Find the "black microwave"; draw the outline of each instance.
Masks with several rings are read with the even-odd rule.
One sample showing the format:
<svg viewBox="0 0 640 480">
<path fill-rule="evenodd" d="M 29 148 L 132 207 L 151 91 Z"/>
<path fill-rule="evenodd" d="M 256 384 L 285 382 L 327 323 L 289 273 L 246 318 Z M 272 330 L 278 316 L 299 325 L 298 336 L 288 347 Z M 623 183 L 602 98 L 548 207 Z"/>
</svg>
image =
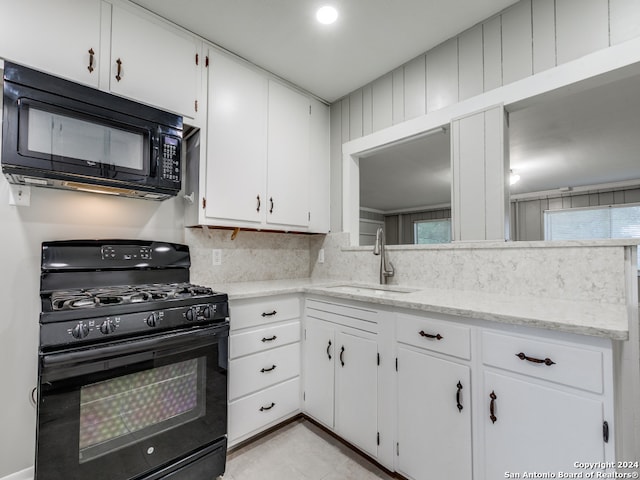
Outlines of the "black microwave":
<svg viewBox="0 0 640 480">
<path fill-rule="evenodd" d="M 5 61 L 3 74 L 2 139 L 1 169 L 10 183 L 103 193 L 155 200 L 162 200 L 177 195 L 181 188 L 181 151 L 183 124 L 182 117 L 12 63 Z"/>
</svg>

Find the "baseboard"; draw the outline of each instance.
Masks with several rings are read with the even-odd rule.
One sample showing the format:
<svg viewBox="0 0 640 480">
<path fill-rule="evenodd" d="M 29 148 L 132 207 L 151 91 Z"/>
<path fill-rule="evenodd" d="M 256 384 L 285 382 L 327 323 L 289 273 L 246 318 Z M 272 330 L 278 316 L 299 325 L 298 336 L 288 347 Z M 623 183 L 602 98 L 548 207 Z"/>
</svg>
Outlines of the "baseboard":
<svg viewBox="0 0 640 480">
<path fill-rule="evenodd" d="M 34 480 L 34 467 L 30 467 L 23 470 L 16 472 L 4 477 L 0 478 L 0 480 Z"/>
</svg>

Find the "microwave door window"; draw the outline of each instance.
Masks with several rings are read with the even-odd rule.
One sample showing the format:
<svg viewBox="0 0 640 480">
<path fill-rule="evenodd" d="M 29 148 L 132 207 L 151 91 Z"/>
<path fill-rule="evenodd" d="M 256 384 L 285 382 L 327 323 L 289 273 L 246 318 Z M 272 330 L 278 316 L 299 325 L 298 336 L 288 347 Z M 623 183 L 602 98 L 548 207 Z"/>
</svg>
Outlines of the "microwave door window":
<svg viewBox="0 0 640 480">
<path fill-rule="evenodd" d="M 145 134 L 132 132 L 68 116 L 39 109 L 32 106 L 29 110 L 28 117 L 27 147 L 28 151 L 48 156 L 59 161 L 79 161 L 91 166 L 98 164 L 115 166 L 136 171 L 144 171 L 144 156 Z"/>
</svg>

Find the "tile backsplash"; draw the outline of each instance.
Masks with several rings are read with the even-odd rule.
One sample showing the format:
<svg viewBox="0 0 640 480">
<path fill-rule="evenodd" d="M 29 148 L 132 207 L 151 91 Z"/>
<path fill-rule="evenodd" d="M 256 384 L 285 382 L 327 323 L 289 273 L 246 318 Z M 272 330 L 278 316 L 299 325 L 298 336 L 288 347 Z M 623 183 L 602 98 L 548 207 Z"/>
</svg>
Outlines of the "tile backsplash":
<svg viewBox="0 0 640 480">
<path fill-rule="evenodd" d="M 492 242 L 442 245 L 428 247 L 392 246 L 388 248 L 388 258 L 394 264 L 396 273 L 389 283 L 430 288 L 493 293 L 506 295 L 622 304 L 628 302 L 627 271 L 633 263 L 626 258 L 630 247 L 624 245 L 587 242 L 520 242 L 496 243 Z M 191 278 L 193 282 L 207 285 L 237 282 L 312 278 L 316 280 L 332 280 L 377 283 L 379 276 L 379 257 L 373 255 L 370 247 L 350 247 L 348 234 L 309 235 L 268 232 L 240 231 L 232 241 L 232 230 L 188 228 L 185 233 L 185 241 L 190 246 L 192 259 Z M 221 250 L 221 265 L 213 265 L 213 249 Z M 320 248 L 324 249 L 324 263 L 317 263 Z"/>
<path fill-rule="evenodd" d="M 310 244 L 314 238 L 324 238 L 310 235 L 267 232 L 239 231 L 233 240 L 233 230 L 217 229 L 209 229 L 205 228 L 185 228 L 185 243 L 189 244 L 191 255 L 191 282 L 203 284 L 217 284 L 235 282 L 306 278 L 310 277 Z M 213 249 L 220 249 L 220 265 L 213 265 Z"/>
</svg>

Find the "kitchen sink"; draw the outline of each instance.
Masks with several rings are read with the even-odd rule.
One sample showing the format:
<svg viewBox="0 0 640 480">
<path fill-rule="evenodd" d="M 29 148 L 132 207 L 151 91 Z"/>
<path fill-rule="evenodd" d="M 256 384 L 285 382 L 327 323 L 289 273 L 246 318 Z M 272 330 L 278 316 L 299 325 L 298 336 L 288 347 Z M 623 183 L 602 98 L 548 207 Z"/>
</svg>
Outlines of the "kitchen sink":
<svg viewBox="0 0 640 480">
<path fill-rule="evenodd" d="M 326 287 L 328 289 L 341 292 L 354 294 L 377 295 L 381 296 L 390 295 L 410 293 L 418 291 L 418 289 L 415 289 L 395 286 L 375 285 L 367 285 L 348 284 L 344 285 L 338 285 Z"/>
</svg>

